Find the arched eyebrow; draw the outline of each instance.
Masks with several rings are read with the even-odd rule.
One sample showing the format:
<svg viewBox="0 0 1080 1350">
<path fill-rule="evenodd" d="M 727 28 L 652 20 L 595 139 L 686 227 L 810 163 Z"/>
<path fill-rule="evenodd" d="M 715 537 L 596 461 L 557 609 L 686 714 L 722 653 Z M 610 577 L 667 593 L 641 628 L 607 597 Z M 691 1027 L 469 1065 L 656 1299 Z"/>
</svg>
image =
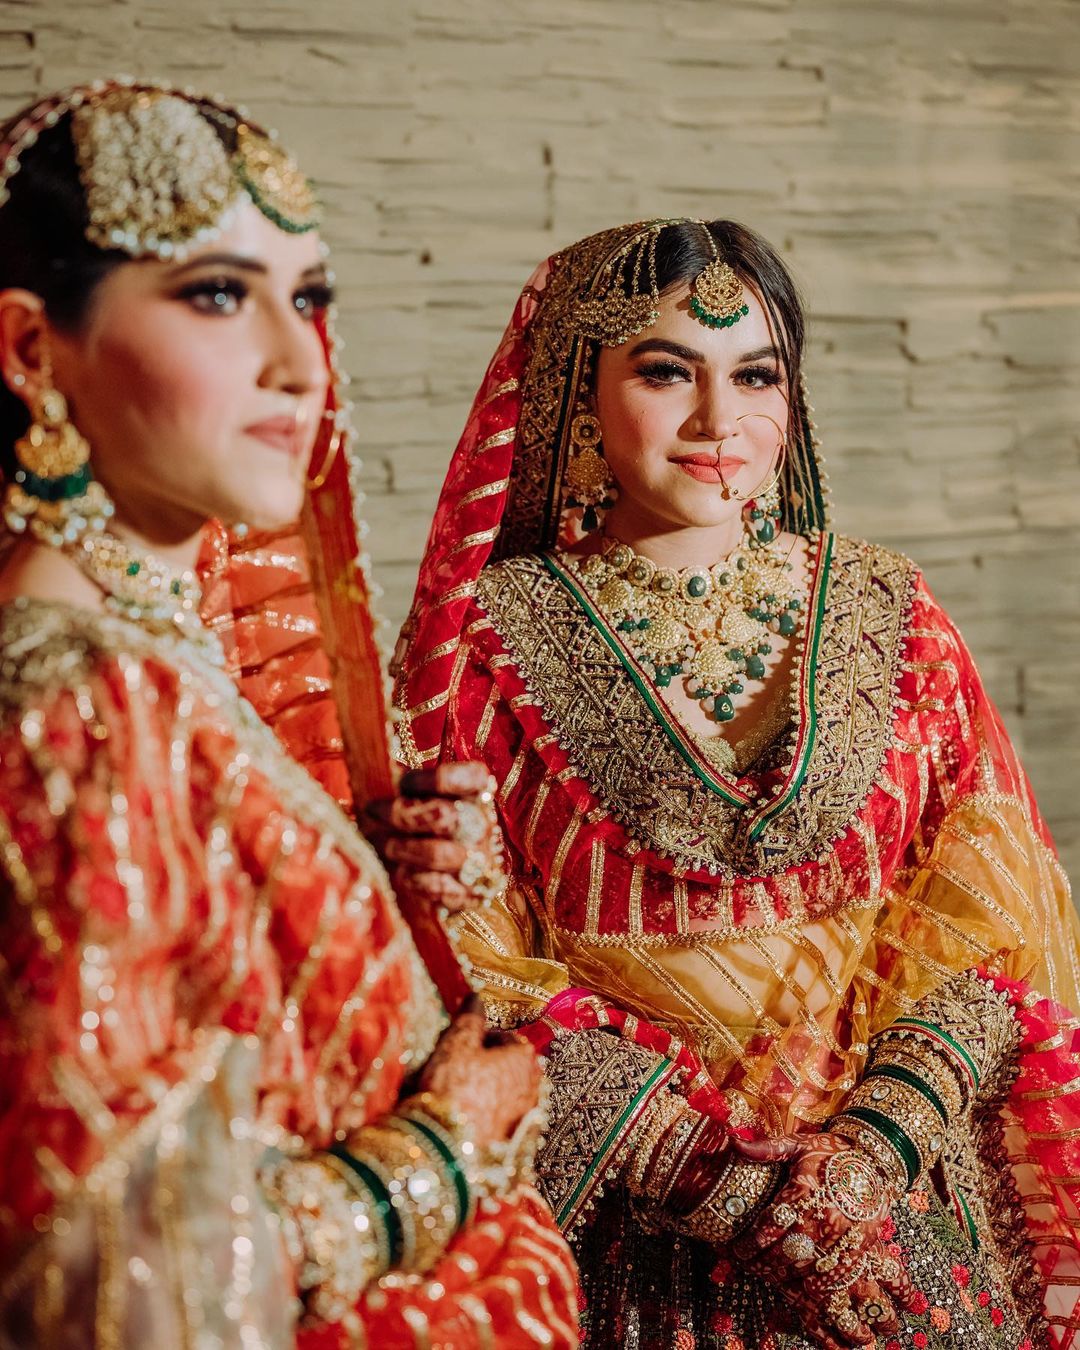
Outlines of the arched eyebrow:
<svg viewBox="0 0 1080 1350">
<path fill-rule="evenodd" d="M 248 255 L 225 252 L 215 252 L 202 255 L 188 260 L 177 265 L 172 272 L 172 277 L 179 277 L 188 272 L 207 267 L 226 267 L 261 275 L 267 275 L 269 268 L 260 260 Z M 301 276 L 302 281 L 318 280 L 327 277 L 327 268 L 323 262 L 318 262 L 305 269 Z"/>
<path fill-rule="evenodd" d="M 707 359 L 703 353 L 679 343 L 664 339 L 655 338 L 645 340 L 635 345 L 628 354 L 632 357 L 652 352 L 661 352 L 678 357 L 689 362 L 703 364 Z"/>
<path fill-rule="evenodd" d="M 667 339 L 655 338 L 644 340 L 631 348 L 629 355 L 634 357 L 652 352 L 662 352 L 692 363 L 703 364 L 707 361 L 706 355 L 697 350 Z M 743 364 L 770 359 L 779 361 L 779 354 L 777 348 L 770 344 L 742 354 L 737 360 L 736 364 Z"/>
</svg>

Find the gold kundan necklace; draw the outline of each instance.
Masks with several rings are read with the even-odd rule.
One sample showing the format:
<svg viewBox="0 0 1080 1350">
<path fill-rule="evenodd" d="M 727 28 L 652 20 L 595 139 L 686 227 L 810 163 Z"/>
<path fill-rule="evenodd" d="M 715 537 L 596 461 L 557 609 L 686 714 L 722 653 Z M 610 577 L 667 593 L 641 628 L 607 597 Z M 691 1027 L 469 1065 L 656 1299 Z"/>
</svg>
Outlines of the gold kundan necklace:
<svg viewBox="0 0 1080 1350">
<path fill-rule="evenodd" d="M 789 578 L 793 567 L 775 544 L 762 544 L 748 531 L 732 555 L 708 568 L 694 567 L 679 570 L 661 567 L 617 539 L 607 537 L 598 553 L 570 561 L 606 618 L 623 638 L 648 678 L 663 689 L 679 676 L 687 680 L 687 690 L 717 722 L 729 722 L 735 715 L 733 697 L 743 692 L 745 679 L 763 679 L 774 633 L 788 638 L 795 633 L 803 598 Z"/>
<path fill-rule="evenodd" d="M 124 616 L 155 626 L 174 629 L 189 637 L 197 636 L 201 628 L 199 613 L 201 589 L 192 571 L 175 569 L 149 554 L 138 552 L 116 535 L 102 531 L 88 533 L 64 550 L 105 594 L 107 607 Z"/>
</svg>

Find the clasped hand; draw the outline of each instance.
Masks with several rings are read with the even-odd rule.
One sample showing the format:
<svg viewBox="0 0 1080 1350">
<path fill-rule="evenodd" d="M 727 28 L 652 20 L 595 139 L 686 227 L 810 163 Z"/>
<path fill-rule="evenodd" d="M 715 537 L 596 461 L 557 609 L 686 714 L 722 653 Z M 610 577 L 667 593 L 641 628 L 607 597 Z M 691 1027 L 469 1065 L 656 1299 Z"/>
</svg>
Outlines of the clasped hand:
<svg viewBox="0 0 1080 1350">
<path fill-rule="evenodd" d="M 895 1194 L 875 1162 L 841 1136 L 824 1133 L 799 1141 L 791 1157 L 787 1181 L 751 1231 L 739 1240 L 735 1253 L 762 1278 L 783 1286 L 804 1330 L 817 1339 L 825 1350 L 871 1344 L 877 1335 L 894 1333 L 898 1328 L 895 1305 L 910 1307 L 914 1292 L 902 1264 L 885 1246 L 886 1223 Z"/>
<path fill-rule="evenodd" d="M 362 820 L 365 832 L 386 864 L 395 893 L 455 912 L 466 910 L 491 899 L 505 889 L 501 837 L 494 806 L 494 782 L 483 764 L 468 762 L 409 772 L 402 777 L 397 797 L 372 803 Z"/>
</svg>

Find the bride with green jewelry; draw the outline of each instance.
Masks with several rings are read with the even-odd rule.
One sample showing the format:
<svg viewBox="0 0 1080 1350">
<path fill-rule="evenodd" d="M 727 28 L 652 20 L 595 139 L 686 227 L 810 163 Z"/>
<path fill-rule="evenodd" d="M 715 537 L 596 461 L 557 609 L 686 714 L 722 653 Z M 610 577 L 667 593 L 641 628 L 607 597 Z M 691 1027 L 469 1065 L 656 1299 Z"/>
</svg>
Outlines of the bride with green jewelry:
<svg viewBox="0 0 1080 1350">
<path fill-rule="evenodd" d="M 765 240 L 732 221 L 656 220 L 605 230 L 552 255 L 529 280 L 491 363 L 445 482 L 398 659 L 402 742 L 414 765 L 480 758 L 492 772 L 512 879 L 496 903 L 452 922 L 493 1020 L 520 1029 L 547 1058 L 553 1122 L 538 1161 L 541 1185 L 582 1266 L 585 1344 L 747 1350 L 858 1345 L 1076 1350 L 1080 1343 L 1079 1266 L 1072 1229 L 1080 1170 L 1080 1096 L 1074 1071 L 1080 986 L 1076 922 L 1067 884 L 1015 753 L 964 644 L 909 558 L 829 530 L 823 465 L 802 377 L 805 318 L 791 275 Z"/>
</svg>

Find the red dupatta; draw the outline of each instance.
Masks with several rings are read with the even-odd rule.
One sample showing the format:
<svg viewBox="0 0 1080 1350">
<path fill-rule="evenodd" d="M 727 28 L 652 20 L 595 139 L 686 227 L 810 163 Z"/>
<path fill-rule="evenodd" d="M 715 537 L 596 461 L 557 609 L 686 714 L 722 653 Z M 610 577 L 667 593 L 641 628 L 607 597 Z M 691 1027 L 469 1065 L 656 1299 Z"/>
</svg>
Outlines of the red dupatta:
<svg viewBox="0 0 1080 1350">
<path fill-rule="evenodd" d="M 298 526 L 266 532 L 207 527 L 199 570 L 204 584 L 203 618 L 223 642 L 230 668 L 240 688 L 293 756 L 348 811 L 357 815 L 370 801 L 394 794 L 397 775 L 390 734 L 389 692 L 377 637 L 367 556 L 361 545 L 365 528 L 358 510 L 362 497 L 355 482 L 358 468 L 329 317 L 317 320 L 330 375 L 326 402 L 312 455 L 304 513 Z M 434 911 L 399 898 L 398 905 L 448 1010 L 454 1012 L 470 990 Z"/>
<path fill-rule="evenodd" d="M 730 937 L 798 916 L 829 918 L 856 890 L 862 895 L 869 966 L 861 987 L 885 1024 L 946 975 L 985 963 L 1009 998 L 1022 1031 L 1015 1083 L 1001 1113 L 1000 1127 L 1056 1350 L 1080 1350 L 1080 1257 L 1076 1237 L 1080 1168 L 1080 1083 L 1076 1018 L 1026 982 L 1070 1000 L 1076 998 L 1076 947 L 1066 889 L 1026 779 L 965 647 L 910 564 L 851 541 L 837 541 L 853 577 L 863 567 L 867 587 L 849 589 L 855 633 L 862 595 L 894 590 L 881 614 L 898 614 L 894 661 L 878 669 L 892 720 L 880 729 L 882 754 L 839 834 L 823 838 L 821 854 L 789 869 L 724 877 L 712 886 Z M 628 226 L 588 238 L 544 262 L 525 287 L 479 391 L 439 498 L 412 608 L 397 656 L 402 749 L 412 764 L 481 753 L 501 781 L 505 827 L 547 889 L 543 903 L 571 985 L 586 983 L 578 957 L 596 973 L 629 930 L 658 961 L 685 913 L 708 914 L 708 871 L 625 846 L 629 827 L 596 774 L 582 773 L 581 745 L 554 714 L 541 667 L 525 661 L 491 604 L 500 585 L 521 609 L 539 592 L 544 550 L 572 541 L 579 526 L 563 487 L 574 402 L 589 379 L 593 350 L 574 332 L 572 306 L 597 284 L 607 259 L 643 226 Z M 804 393 L 800 391 L 782 493 L 785 526 L 809 534 L 825 525 L 823 475 Z M 816 1066 L 837 1083 L 865 1057 L 865 1038 L 881 1026 L 856 997 L 836 1009 L 844 1060 Z M 538 1007 L 530 1037 L 544 1045 L 556 1025 L 566 1033 L 589 1023 L 597 996 L 573 989 Z M 764 1034 L 744 1047 L 761 1091 L 784 1090 L 785 1080 Z M 609 1009 L 603 1024 L 653 1049 L 659 1043 L 640 1006 L 633 1016 Z M 491 563 L 520 558 L 520 568 L 487 585 L 480 574 Z M 569 631 L 577 638 L 596 630 L 583 622 L 545 632 L 549 650 Z M 843 684 L 844 652 L 833 651 L 834 685 Z M 543 773 L 544 810 L 536 815 L 536 774 Z M 532 979 L 509 961 L 499 975 Z M 589 885 L 601 859 L 603 884 Z M 786 1046 L 797 1059 L 800 1032 Z M 595 889 L 595 922 L 587 913 Z"/>
</svg>

